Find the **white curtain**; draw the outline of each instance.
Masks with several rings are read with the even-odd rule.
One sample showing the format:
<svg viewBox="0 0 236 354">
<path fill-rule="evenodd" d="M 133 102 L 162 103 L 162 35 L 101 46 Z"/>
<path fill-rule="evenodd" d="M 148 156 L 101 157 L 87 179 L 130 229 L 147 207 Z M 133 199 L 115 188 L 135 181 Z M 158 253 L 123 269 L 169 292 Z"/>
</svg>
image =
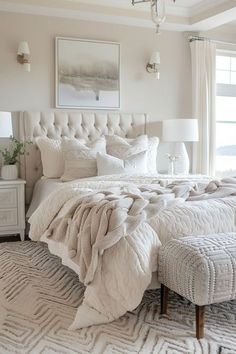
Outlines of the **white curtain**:
<svg viewBox="0 0 236 354">
<path fill-rule="evenodd" d="M 216 45 L 208 40 L 195 40 L 190 43 L 191 48 L 192 66 L 192 76 L 193 110 L 193 118 L 197 118 L 199 123 L 199 142 L 194 144 L 193 149 L 193 173 L 200 173 L 210 175 L 214 175 L 215 169 L 215 152 L 216 148 L 215 145 L 216 128 L 215 111 L 216 89 Z"/>
</svg>

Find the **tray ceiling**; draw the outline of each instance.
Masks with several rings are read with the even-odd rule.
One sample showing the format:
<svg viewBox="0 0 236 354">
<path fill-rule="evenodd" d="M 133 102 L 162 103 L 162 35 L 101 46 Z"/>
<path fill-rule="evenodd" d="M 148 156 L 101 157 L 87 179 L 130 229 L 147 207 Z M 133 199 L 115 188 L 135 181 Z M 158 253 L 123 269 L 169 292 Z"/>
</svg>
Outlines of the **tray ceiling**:
<svg viewBox="0 0 236 354">
<path fill-rule="evenodd" d="M 150 3 L 138 4 L 133 7 L 130 0 L 0 0 L 0 11 L 4 11 L 20 13 L 36 14 L 50 16 L 75 18 L 79 19 L 121 24 L 132 26 L 147 27 L 153 28 L 153 24 L 150 18 Z M 228 0 L 177 0 L 174 4 L 172 0 L 166 0 L 167 16 L 166 22 L 161 27 L 166 30 L 189 31 L 203 31 L 212 29 L 236 20 L 236 1 Z"/>
</svg>

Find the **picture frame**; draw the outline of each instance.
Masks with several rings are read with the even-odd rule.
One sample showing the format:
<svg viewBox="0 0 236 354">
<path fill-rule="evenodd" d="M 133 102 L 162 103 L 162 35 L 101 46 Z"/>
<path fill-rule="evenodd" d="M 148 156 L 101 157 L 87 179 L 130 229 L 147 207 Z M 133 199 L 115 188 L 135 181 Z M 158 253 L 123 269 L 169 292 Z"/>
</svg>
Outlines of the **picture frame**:
<svg viewBox="0 0 236 354">
<path fill-rule="evenodd" d="M 120 44 L 116 42 L 112 42 L 63 37 L 56 37 L 55 46 L 56 57 L 55 64 L 55 74 L 56 108 L 94 109 L 113 110 L 121 109 L 120 100 Z"/>
</svg>

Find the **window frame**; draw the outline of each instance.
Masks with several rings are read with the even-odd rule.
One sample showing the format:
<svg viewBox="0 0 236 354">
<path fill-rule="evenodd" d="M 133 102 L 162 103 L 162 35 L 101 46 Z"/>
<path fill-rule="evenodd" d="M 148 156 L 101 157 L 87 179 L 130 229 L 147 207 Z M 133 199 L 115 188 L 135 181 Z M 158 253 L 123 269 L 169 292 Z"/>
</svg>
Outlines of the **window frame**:
<svg viewBox="0 0 236 354">
<path fill-rule="evenodd" d="M 236 83 L 234 84 L 231 83 L 231 72 L 236 73 L 236 70 L 231 70 L 230 71 L 230 79 L 230 83 L 226 84 L 222 83 L 217 83 L 216 81 L 216 98 L 219 97 L 235 97 L 236 100 Z M 216 56 L 227 56 L 231 58 L 233 57 L 236 58 L 236 51 L 224 50 L 220 49 L 216 51 Z M 235 117 L 235 121 L 229 120 L 217 120 L 217 117 L 216 119 L 216 125 L 219 124 L 236 124 L 236 119 Z M 220 71 L 229 71 L 229 70 L 226 70 L 218 69 Z M 215 153 L 216 157 L 222 155 L 217 155 L 217 151 Z M 230 62 L 230 70 L 231 69 L 231 60 Z M 216 69 L 216 73 L 217 75 L 217 67 Z"/>
<path fill-rule="evenodd" d="M 216 51 L 216 57 L 220 56 L 229 57 L 230 59 L 230 70 L 222 69 L 217 69 L 217 66 L 216 69 L 216 74 L 217 76 L 217 71 L 225 72 L 229 73 L 229 77 L 230 79 L 229 83 L 225 84 L 226 83 L 216 83 L 218 87 L 218 85 L 236 86 L 236 82 L 235 84 L 231 83 L 231 81 L 232 73 L 236 74 L 236 68 L 235 70 L 231 70 L 232 65 L 231 60 L 231 58 L 236 58 L 236 52 L 234 51 L 224 50 L 220 50 L 220 49 Z M 222 89 L 221 92 L 224 93 L 224 89 Z M 222 96 L 225 96 L 227 94 L 222 94 Z M 225 91 L 230 91 L 229 88 Z M 233 96 L 231 95 L 230 95 L 231 97 Z M 235 89 L 236 91 L 236 88 Z"/>
</svg>

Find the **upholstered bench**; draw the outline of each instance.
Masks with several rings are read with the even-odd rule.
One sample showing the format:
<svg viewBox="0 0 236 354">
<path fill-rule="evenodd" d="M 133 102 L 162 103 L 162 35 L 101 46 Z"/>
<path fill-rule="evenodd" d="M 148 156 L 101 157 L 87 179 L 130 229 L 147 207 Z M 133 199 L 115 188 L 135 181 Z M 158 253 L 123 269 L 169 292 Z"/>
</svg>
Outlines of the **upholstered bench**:
<svg viewBox="0 0 236 354">
<path fill-rule="evenodd" d="M 232 300 L 236 298 L 236 233 L 221 233 L 221 234 L 202 236 L 189 236 L 178 239 L 171 240 L 165 245 L 161 247 L 159 257 L 159 280 L 161 283 L 161 314 L 167 313 L 168 291 L 169 289 L 184 297 L 196 305 L 196 337 L 199 339 L 204 337 L 204 306 L 211 304 Z"/>
</svg>

